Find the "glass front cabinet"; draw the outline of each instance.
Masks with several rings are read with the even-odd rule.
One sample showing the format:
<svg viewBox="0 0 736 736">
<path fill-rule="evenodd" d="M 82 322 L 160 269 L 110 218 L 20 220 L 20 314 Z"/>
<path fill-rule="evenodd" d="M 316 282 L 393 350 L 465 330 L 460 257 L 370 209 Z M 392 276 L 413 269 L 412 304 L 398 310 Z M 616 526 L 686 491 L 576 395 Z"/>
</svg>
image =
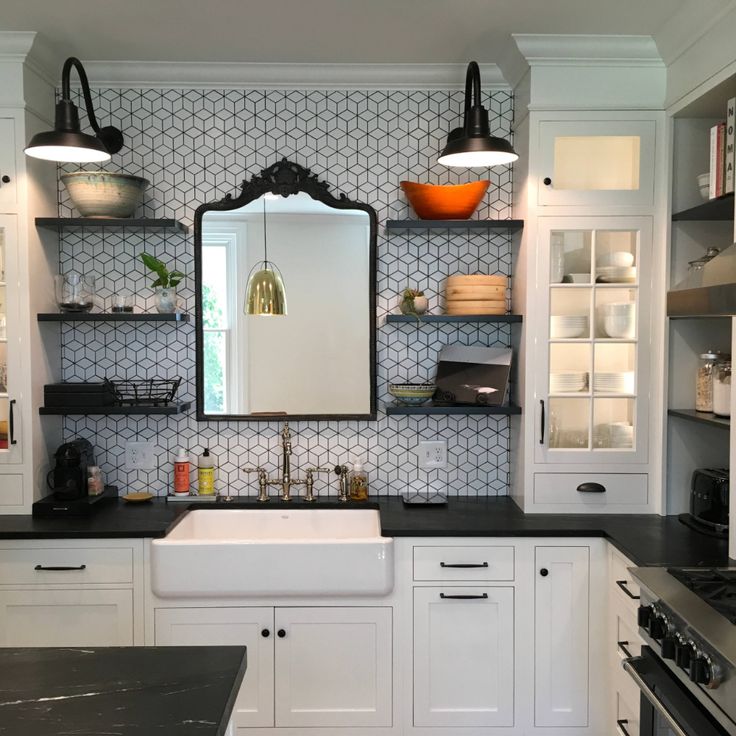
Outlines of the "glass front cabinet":
<svg viewBox="0 0 736 736">
<path fill-rule="evenodd" d="M 22 461 L 19 424 L 20 414 L 18 407 L 19 396 L 16 387 L 20 378 L 19 355 L 20 344 L 19 315 L 19 299 L 17 277 L 18 270 L 17 257 L 17 220 L 15 215 L 0 215 L 0 464 L 16 464 Z"/>
<path fill-rule="evenodd" d="M 538 311 L 535 393 L 538 415 L 535 461 L 540 464 L 595 465 L 637 464 L 647 462 L 647 408 L 649 365 L 649 294 L 652 223 L 647 217 L 539 218 Z"/>
</svg>

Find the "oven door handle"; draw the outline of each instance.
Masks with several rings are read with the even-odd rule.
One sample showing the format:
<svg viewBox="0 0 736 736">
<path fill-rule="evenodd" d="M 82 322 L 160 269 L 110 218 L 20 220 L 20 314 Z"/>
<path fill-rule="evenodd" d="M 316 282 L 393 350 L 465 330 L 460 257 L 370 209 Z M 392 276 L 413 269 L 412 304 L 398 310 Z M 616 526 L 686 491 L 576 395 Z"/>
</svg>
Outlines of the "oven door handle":
<svg viewBox="0 0 736 736">
<path fill-rule="evenodd" d="M 623 665 L 624 669 L 632 678 L 642 693 L 665 720 L 676 736 L 689 736 L 672 717 L 667 711 L 665 707 L 649 687 L 639 675 L 631 664 L 631 660 L 624 660 Z"/>
</svg>

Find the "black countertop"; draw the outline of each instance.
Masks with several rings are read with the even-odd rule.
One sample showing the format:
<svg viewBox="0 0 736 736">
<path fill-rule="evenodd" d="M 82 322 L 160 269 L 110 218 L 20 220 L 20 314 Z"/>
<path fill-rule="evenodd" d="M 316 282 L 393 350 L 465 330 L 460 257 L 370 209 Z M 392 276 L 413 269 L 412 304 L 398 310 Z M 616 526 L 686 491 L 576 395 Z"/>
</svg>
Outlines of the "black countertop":
<svg viewBox="0 0 736 736">
<path fill-rule="evenodd" d="M 119 736 L 224 736 L 246 667 L 246 647 L 199 647 L 123 647 L 94 649 L 88 648 L 0 648 L 0 734 L 32 736 L 58 736 L 63 733 L 78 736 L 98 736 L 104 733 Z"/>
<path fill-rule="evenodd" d="M 370 504 L 380 509 L 382 529 L 386 536 L 456 537 L 471 536 L 556 537 L 605 537 L 636 564 L 686 566 L 692 565 L 721 566 L 728 564 L 727 543 L 691 530 L 674 517 L 650 515 L 548 514 L 524 514 L 509 497 L 455 497 L 444 507 L 406 507 L 400 497 L 378 497 Z M 38 519 L 20 515 L 0 515 L 0 539 L 61 539 L 163 537 L 168 528 L 188 507 L 182 503 L 166 504 L 162 498 L 143 504 L 126 504 L 121 501 L 103 508 L 89 518 Z M 288 508 L 309 510 L 315 506 L 294 502 Z M 272 500 L 266 508 L 278 508 L 281 504 Z M 264 507 L 253 502 L 234 506 Z M 316 506 L 346 506 L 318 502 Z M 349 508 L 359 508 L 358 504 L 349 504 Z M 207 504 L 204 508 L 213 508 L 214 504 Z"/>
</svg>

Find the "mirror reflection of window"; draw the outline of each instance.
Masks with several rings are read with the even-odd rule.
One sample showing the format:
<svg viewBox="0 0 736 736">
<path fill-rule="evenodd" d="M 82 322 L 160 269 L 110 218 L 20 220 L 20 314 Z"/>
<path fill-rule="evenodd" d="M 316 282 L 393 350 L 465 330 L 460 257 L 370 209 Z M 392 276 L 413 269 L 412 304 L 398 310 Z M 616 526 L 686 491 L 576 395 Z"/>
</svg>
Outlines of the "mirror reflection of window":
<svg viewBox="0 0 736 736">
<path fill-rule="evenodd" d="M 366 414 L 370 412 L 371 385 L 370 244 L 370 218 L 363 210 L 336 210 L 302 194 L 267 200 L 268 256 L 283 273 L 289 308 L 288 315 L 273 317 L 246 316 L 242 311 L 250 268 L 263 259 L 263 204 L 260 198 L 234 211 L 206 211 L 202 223 L 202 269 L 204 408 L 206 414 L 250 415 L 255 414 Z"/>
</svg>

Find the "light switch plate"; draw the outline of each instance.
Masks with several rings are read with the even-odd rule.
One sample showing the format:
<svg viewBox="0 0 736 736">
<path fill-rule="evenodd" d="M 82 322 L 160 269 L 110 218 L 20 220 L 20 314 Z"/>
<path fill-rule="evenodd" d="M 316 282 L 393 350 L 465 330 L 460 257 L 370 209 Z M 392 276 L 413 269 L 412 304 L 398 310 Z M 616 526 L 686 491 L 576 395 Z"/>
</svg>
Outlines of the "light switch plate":
<svg viewBox="0 0 736 736">
<path fill-rule="evenodd" d="M 418 458 L 418 467 L 422 469 L 432 469 L 445 468 L 447 465 L 447 442 L 444 440 L 437 440 L 433 441 L 421 441 L 418 446 L 416 451 Z"/>
<path fill-rule="evenodd" d="M 126 469 L 153 470 L 156 468 L 156 458 L 155 453 L 156 445 L 152 442 L 132 441 L 125 443 L 125 465 Z"/>
</svg>

